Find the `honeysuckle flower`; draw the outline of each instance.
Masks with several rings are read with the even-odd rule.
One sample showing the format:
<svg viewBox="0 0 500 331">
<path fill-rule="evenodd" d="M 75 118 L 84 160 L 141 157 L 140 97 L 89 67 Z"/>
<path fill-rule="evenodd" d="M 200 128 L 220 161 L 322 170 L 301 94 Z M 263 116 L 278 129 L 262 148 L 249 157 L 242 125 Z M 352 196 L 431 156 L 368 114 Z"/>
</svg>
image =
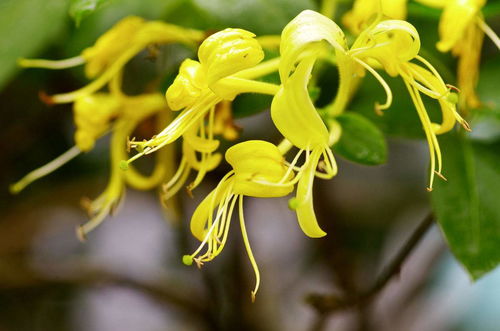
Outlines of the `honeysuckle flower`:
<svg viewBox="0 0 500 331">
<path fill-rule="evenodd" d="M 453 55 L 458 57 L 458 70 L 457 75 L 458 85 L 461 91 L 460 104 L 464 109 L 472 108 L 476 108 L 480 106 L 480 101 L 475 91 L 479 76 L 479 70 L 481 50 L 485 32 L 500 50 L 500 40 L 493 30 L 484 22 L 481 12 L 482 7 L 486 4 L 486 0 L 416 0 L 419 2 L 426 5 L 437 8 L 442 8 L 443 12 L 439 24 L 439 33 L 440 39 L 436 46 L 440 52 L 446 52 L 451 51 Z"/>
<path fill-rule="evenodd" d="M 148 22 L 139 17 L 131 16 L 123 19 L 99 38 L 93 46 L 86 49 L 78 56 L 64 60 L 56 61 L 37 59 L 20 59 L 19 64 L 24 67 L 33 67 L 55 69 L 62 69 L 84 64 L 87 77 L 94 80 L 84 87 L 72 92 L 42 97 L 48 103 L 69 103 L 83 96 L 93 94 L 115 77 L 120 74 L 125 64 L 147 46 L 154 44 L 164 44 L 177 42 L 194 46 L 204 38 L 204 32 L 184 28 L 159 21 L 152 21 Z"/>
<path fill-rule="evenodd" d="M 321 237 L 327 234 L 319 227 L 314 213 L 312 189 L 314 177 L 331 178 L 336 174 L 337 168 L 335 160 L 330 147 L 330 134 L 310 99 L 307 88 L 313 66 L 326 43 L 330 45 L 335 49 L 338 59 L 339 67 L 345 64 L 346 41 L 342 30 L 332 21 L 324 16 L 312 11 L 306 10 L 301 13 L 288 24 L 282 32 L 280 49 L 281 59 L 279 70 L 280 78 L 282 83 L 278 92 L 274 97 L 271 106 L 271 116 L 275 125 L 281 133 L 291 144 L 300 150 L 290 165 L 293 169 L 301 154 L 305 153 L 305 162 L 297 171 L 298 185 L 296 198 L 289 205 L 296 210 L 299 223 L 304 233 L 310 237 Z M 317 172 L 318 164 L 324 173 Z"/>
<path fill-rule="evenodd" d="M 190 226 L 192 234 L 202 243 L 193 254 L 183 256 L 183 262 L 190 266 L 194 260 L 200 268 L 205 262 L 213 260 L 223 249 L 227 241 L 231 218 L 236 204 L 238 202 L 240 226 L 245 246 L 255 274 L 256 280 L 255 288 L 251 293 L 253 302 L 260 283 L 260 273 L 251 249 L 245 225 L 243 209 L 243 196 L 265 198 L 287 196 L 294 188 L 294 174 L 292 168 L 288 167 L 279 149 L 274 145 L 268 142 L 257 140 L 253 140 L 240 143 L 233 146 L 226 151 L 225 158 L 233 169 L 224 176 L 218 185 L 198 206 L 192 216 Z M 202 250 L 206 247 L 206 251 L 202 255 Z"/>
<path fill-rule="evenodd" d="M 382 15 L 385 18 L 397 19 L 402 20 L 406 18 L 407 12 L 406 4 L 407 0 L 355 0 L 352 9 L 345 14 L 342 18 L 342 24 L 346 26 L 351 32 L 357 35 L 364 30 L 375 20 L 376 16 Z"/>
<path fill-rule="evenodd" d="M 120 170 L 121 161 L 127 156 L 126 143 L 128 138 L 139 123 L 151 116 L 157 114 L 159 123 L 163 125 L 169 118 L 169 112 L 164 97 L 160 94 L 154 93 L 130 97 L 116 91 L 112 93 L 99 93 L 92 95 L 86 95 L 76 100 L 74 104 L 74 115 L 76 127 L 75 138 L 76 145 L 67 152 L 48 164 L 30 173 L 18 182 L 11 186 L 11 192 L 16 193 L 32 182 L 55 170 L 82 152 L 88 152 L 94 147 L 95 141 L 106 133 L 111 131 L 110 154 L 111 168 L 109 181 L 103 193 L 97 198 L 92 201 L 85 199 L 83 203 L 91 219 L 77 229 L 78 236 L 82 241 L 89 232 L 101 223 L 107 215 L 114 212 L 122 199 L 124 192 L 125 185 L 142 190 L 147 190 L 159 185 L 163 181 L 167 171 L 167 151 L 158 155 L 155 168 L 149 176 L 144 176 L 132 167 L 126 172 Z"/>
<path fill-rule="evenodd" d="M 188 59 L 182 63 L 178 75 L 166 93 L 167 102 L 172 110 L 181 112 L 165 129 L 148 141 L 131 143 L 140 152 L 126 162 L 129 163 L 145 154 L 149 154 L 175 141 L 181 137 L 187 142 L 183 144 L 183 152 L 190 154 L 183 156 L 178 174 L 165 186 L 167 198 L 179 189 L 179 183 L 183 182 L 191 169 L 198 170 L 197 179 L 187 188 L 192 189 L 200 182 L 203 175 L 216 166 L 220 157 L 212 154 L 218 146 L 219 142 L 213 138 L 216 114 L 215 109 L 218 104 L 231 101 L 240 93 L 253 92 L 273 94 L 277 91 L 277 85 L 256 81 L 251 79 L 268 73 L 273 67 L 268 64 L 258 65 L 262 61 L 264 54 L 262 49 L 252 33 L 244 30 L 229 28 L 209 36 L 201 45 L 198 52 L 199 61 Z M 201 160 L 196 160 L 195 153 L 201 153 Z"/>
<path fill-rule="evenodd" d="M 349 54 L 361 65 L 359 74 L 363 75 L 364 69 L 370 71 L 379 81 L 387 92 L 387 102 L 377 107 L 378 110 L 387 109 L 392 104 L 392 93 L 388 85 L 378 73 L 374 70 L 372 66 L 381 66 L 391 77 L 401 76 L 409 92 L 423 126 L 428 143 L 430 154 L 431 170 L 428 189 L 432 190 L 434 174 L 441 176 L 442 165 L 441 152 L 436 135 L 447 132 L 452 129 L 457 121 L 468 130 L 468 123 L 459 115 L 456 109 L 456 96 L 444 82 L 435 68 L 427 61 L 418 55 L 420 48 L 420 37 L 415 28 L 408 22 L 397 20 L 387 20 L 377 22 L 361 33 L 351 48 Z M 441 107 L 442 119 L 441 124 L 431 122 L 420 94 L 420 92 L 438 101 Z M 417 60 L 425 66 L 423 67 L 409 61 Z"/>
<path fill-rule="evenodd" d="M 79 237 L 82 241 L 87 234 L 102 222 L 108 214 L 112 214 L 119 204 L 123 197 L 125 186 L 128 185 L 136 189 L 147 190 L 159 185 L 165 178 L 167 167 L 166 153 L 159 154 L 157 158 L 155 168 L 149 176 L 145 177 L 132 167 L 125 172 L 120 170 L 123 160 L 127 154 L 127 148 L 126 143 L 128 138 L 140 122 L 149 117 L 156 114 L 163 119 L 159 122 L 163 124 L 170 116 L 165 100 L 161 94 L 153 93 L 131 97 L 122 95 L 118 97 L 120 112 L 118 119 L 113 123 L 110 150 L 110 179 L 106 188 L 102 194 L 94 200 L 86 203 L 86 207 L 91 219 L 86 223 L 80 226 L 77 231 Z M 92 116 L 89 108 L 88 114 Z"/>
</svg>

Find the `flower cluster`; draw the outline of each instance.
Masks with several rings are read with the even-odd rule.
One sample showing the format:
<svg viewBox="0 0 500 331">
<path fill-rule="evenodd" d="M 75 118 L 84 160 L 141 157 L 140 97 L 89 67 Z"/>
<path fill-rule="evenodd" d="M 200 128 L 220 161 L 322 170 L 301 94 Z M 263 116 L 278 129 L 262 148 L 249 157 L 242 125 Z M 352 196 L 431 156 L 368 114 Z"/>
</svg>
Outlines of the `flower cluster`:
<svg viewBox="0 0 500 331">
<path fill-rule="evenodd" d="M 111 172 L 109 184 L 100 197 L 85 204 L 92 219 L 80 227 L 78 232 L 81 239 L 117 207 L 127 184 L 138 189 L 150 189 L 163 183 L 162 199 L 166 203 L 185 186 L 189 193 L 200 184 L 207 173 L 219 165 L 223 158 L 219 149 L 220 139 L 235 140 L 239 134 L 231 120 L 231 102 L 242 93 L 257 93 L 271 95 L 270 113 L 273 123 L 284 138 L 279 144 L 258 140 L 240 142 L 226 150 L 225 159 L 232 168 L 198 206 L 191 218 L 191 232 L 201 243 L 193 253 L 182 258 L 187 266 L 195 262 L 199 267 L 219 255 L 227 242 L 232 215 L 237 203 L 241 231 L 246 249 L 256 276 L 256 284 L 251 296 L 254 300 L 260 283 L 260 275 L 246 230 L 243 208 L 244 197 L 269 198 L 296 195 L 289 200 L 289 207 L 296 212 L 299 226 L 307 237 L 318 238 L 326 235 L 316 219 L 313 202 L 313 185 L 315 178 L 332 179 L 337 173 L 337 164 L 331 148 L 342 135 L 342 128 L 335 118 L 344 112 L 367 72 L 376 78 L 387 95 L 385 103 L 373 105 L 377 114 L 389 109 L 394 100 L 391 88 L 380 72 L 403 80 L 423 128 L 430 151 L 430 170 L 428 190 L 432 189 L 435 174 L 443 178 L 441 151 L 437 136 L 453 129 L 457 122 L 469 131 L 469 126 L 456 108 L 460 103 L 454 87 L 445 83 L 433 65 L 420 55 L 420 37 L 415 27 L 406 21 L 406 1 L 356 0 L 353 9 L 343 17 L 344 25 L 357 37 L 349 44 L 343 30 L 332 19 L 310 10 L 303 11 L 284 28 L 280 37 L 258 37 L 246 30 L 229 28 L 205 37 L 203 32 L 186 29 L 161 22 L 148 22 L 136 17 L 125 18 L 100 38 L 93 47 L 84 50 L 80 56 L 63 61 L 21 60 L 20 64 L 26 67 L 64 68 L 84 63 L 86 75 L 94 81 L 77 91 L 44 97 L 48 103 L 74 103 L 75 139 L 76 146 L 56 160 L 28 175 L 11 188 L 16 193 L 29 183 L 55 169 L 79 153 L 91 150 L 97 139 L 111 132 Z M 419 1 L 425 4 L 445 8 L 439 30 L 441 39 L 437 46 L 440 51 L 450 51 L 460 57 L 458 83 L 463 92 L 460 98 L 468 108 L 478 105 L 474 90 L 482 33 L 486 28 L 479 11 L 484 1 Z M 157 93 L 147 93 L 136 96 L 125 95 L 121 88 L 121 78 L 124 65 L 147 45 L 178 42 L 198 47 L 197 59 L 186 59 L 181 64 L 176 78 L 166 91 L 165 97 Z M 310 95 L 310 82 L 317 61 L 329 61 L 337 65 L 340 80 L 335 99 L 319 113 Z M 154 115 L 162 127 L 157 134 L 142 142 L 131 137 L 140 121 Z M 158 151 L 155 171 L 146 178 L 132 167 L 132 161 Z M 166 147 L 179 140 L 182 144 L 182 156 L 176 170 L 167 176 L 173 160 Z M 441 110 L 441 120 L 437 123 L 430 119 L 422 95 L 438 103 Z M 278 46 L 280 55 L 276 58 L 264 60 L 264 47 Z M 279 84 L 265 82 L 260 78 L 277 71 L 279 75 Z M 467 17 L 452 29 L 450 19 L 458 13 Z M 129 157 L 126 149 L 135 149 L 135 155 Z M 192 172 L 195 177 L 186 185 Z M 100 91 L 107 84 L 107 92 Z"/>
</svg>

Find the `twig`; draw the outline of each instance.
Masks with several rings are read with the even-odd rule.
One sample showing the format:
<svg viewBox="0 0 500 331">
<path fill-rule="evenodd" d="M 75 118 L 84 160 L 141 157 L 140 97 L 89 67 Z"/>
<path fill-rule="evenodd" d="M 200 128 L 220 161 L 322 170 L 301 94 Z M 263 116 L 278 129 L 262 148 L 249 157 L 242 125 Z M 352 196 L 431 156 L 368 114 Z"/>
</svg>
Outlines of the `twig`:
<svg viewBox="0 0 500 331">
<path fill-rule="evenodd" d="M 432 225 L 434 221 L 433 213 L 429 213 L 421 222 L 412 233 L 401 249 L 383 270 L 372 286 L 365 291 L 353 297 L 342 298 L 336 295 L 311 294 L 307 296 L 306 301 L 316 309 L 322 315 L 335 311 L 347 309 L 358 306 L 364 306 L 370 303 L 385 287 L 392 277 L 399 273 L 404 262 L 423 237 L 428 230 Z"/>
<path fill-rule="evenodd" d="M 167 286 L 170 282 L 166 279 L 154 281 L 148 281 L 137 279 L 127 275 L 99 269 L 91 267 L 80 267 L 76 270 L 69 272 L 63 267 L 60 272 L 48 275 L 44 274 L 40 274 L 28 267 L 24 266 L 16 266 L 16 273 L 21 272 L 22 277 L 11 277 L 14 275 L 11 271 L 10 275 L 2 274 L 0 278 L 0 289 L 35 288 L 57 286 L 94 286 L 111 285 L 131 288 L 139 291 L 149 296 L 161 304 L 172 306 L 190 313 L 198 314 L 204 317 L 207 313 L 205 306 L 200 300 L 194 299 L 199 296 L 187 293 L 189 290 L 184 291 L 176 286 Z"/>
</svg>

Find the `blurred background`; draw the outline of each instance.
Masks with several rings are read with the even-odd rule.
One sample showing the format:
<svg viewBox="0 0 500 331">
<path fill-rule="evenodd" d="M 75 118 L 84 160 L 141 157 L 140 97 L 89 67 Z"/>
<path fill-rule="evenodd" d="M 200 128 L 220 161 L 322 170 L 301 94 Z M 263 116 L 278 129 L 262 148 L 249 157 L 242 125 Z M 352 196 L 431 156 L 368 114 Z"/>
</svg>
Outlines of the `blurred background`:
<svg viewBox="0 0 500 331">
<path fill-rule="evenodd" d="M 389 136 L 389 156 L 386 165 L 372 167 L 357 165 L 339 158 L 339 174 L 331 181 L 316 180 L 314 196 L 319 223 L 329 235 L 321 239 L 308 239 L 300 230 L 294 213 L 287 208 L 287 198 L 263 199 L 245 198 L 245 217 L 254 253 L 261 270 L 262 282 L 255 304 L 249 300 L 254 278 L 237 225 L 232 227 L 228 244 L 220 256 L 200 270 L 182 265 L 181 256 L 192 252 L 198 245 L 189 232 L 189 219 L 195 207 L 227 171 L 227 165 L 210 174 L 191 198 L 181 191 L 179 201 L 183 213 L 179 219 L 162 209 L 157 192 L 127 191 L 123 207 L 90 235 L 85 243 L 77 241 L 74 229 L 88 219 L 80 204 L 82 197 L 95 198 L 105 187 L 109 170 L 109 140 L 102 138 L 94 150 L 80 156 L 57 171 L 33 184 L 16 196 L 9 195 L 8 186 L 32 170 L 52 160 L 72 146 L 74 129 L 71 105 L 46 106 L 37 97 L 42 90 L 49 94 L 76 89 L 86 83 L 81 68 L 59 71 L 18 69 L 14 63 L 19 56 L 55 59 L 75 56 L 120 19 L 131 14 L 207 30 L 235 27 L 248 29 L 258 34 L 279 34 L 284 25 L 302 10 L 319 8 L 316 2 L 304 0 L 243 1 L 111 0 L 76 25 L 68 13 L 69 2 L 58 0 L 0 0 L 0 105 L 2 116 L 0 123 L 0 303 L 0 331 L 74 330 L 81 331 L 240 330 L 413 330 L 495 331 L 500 329 L 500 269 L 492 272 L 474 284 L 449 251 L 437 226 L 433 225 L 416 246 L 398 273 L 369 305 L 360 305 L 324 312 L 311 304 L 311 295 L 323 294 L 354 297 L 369 289 L 383 269 L 405 243 L 413 231 L 431 210 L 427 190 L 428 152 L 419 130 L 399 135 L 397 121 L 419 121 L 408 99 L 399 102 L 403 119 L 392 117 L 376 122 Z M 174 45 L 162 47 L 153 61 L 144 51 L 126 66 L 125 89 L 128 94 L 139 94 L 150 80 L 161 81 L 163 91 L 184 58 L 196 56 L 191 49 Z M 280 139 L 267 110 L 254 115 L 235 119 L 243 129 L 239 140 L 258 138 L 277 143 Z M 370 79 L 350 107 L 370 117 L 374 101 L 383 99 L 382 91 Z M 431 49 L 437 39 L 436 16 L 417 15 L 410 20 L 421 32 L 423 43 Z M 482 63 L 498 66 L 499 56 L 486 41 Z M 438 61 L 448 64 L 454 61 L 451 56 L 429 51 Z M 334 92 L 337 79 L 335 71 L 324 83 Z M 341 1 L 338 15 L 351 6 L 348 1 Z M 495 31 L 500 31 L 497 15 L 490 23 Z"/>
</svg>

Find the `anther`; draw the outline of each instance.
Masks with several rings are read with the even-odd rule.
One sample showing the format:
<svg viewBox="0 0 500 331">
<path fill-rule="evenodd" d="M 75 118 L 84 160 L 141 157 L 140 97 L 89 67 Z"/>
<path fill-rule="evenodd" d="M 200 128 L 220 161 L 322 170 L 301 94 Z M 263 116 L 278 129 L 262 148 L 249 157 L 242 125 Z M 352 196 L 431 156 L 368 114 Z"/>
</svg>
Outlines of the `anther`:
<svg viewBox="0 0 500 331">
<path fill-rule="evenodd" d="M 79 241 L 83 243 L 86 242 L 87 238 L 82 226 L 78 226 L 76 229 L 76 235 Z"/>
<path fill-rule="evenodd" d="M 447 181 L 446 177 L 443 176 L 445 175 L 443 175 L 439 172 L 438 171 L 434 171 L 435 174 L 445 181 Z"/>
<path fill-rule="evenodd" d="M 38 94 L 40 100 L 47 105 L 50 106 L 54 105 L 57 102 L 55 102 L 53 97 L 47 94 L 45 91 L 41 90 Z"/>
</svg>

